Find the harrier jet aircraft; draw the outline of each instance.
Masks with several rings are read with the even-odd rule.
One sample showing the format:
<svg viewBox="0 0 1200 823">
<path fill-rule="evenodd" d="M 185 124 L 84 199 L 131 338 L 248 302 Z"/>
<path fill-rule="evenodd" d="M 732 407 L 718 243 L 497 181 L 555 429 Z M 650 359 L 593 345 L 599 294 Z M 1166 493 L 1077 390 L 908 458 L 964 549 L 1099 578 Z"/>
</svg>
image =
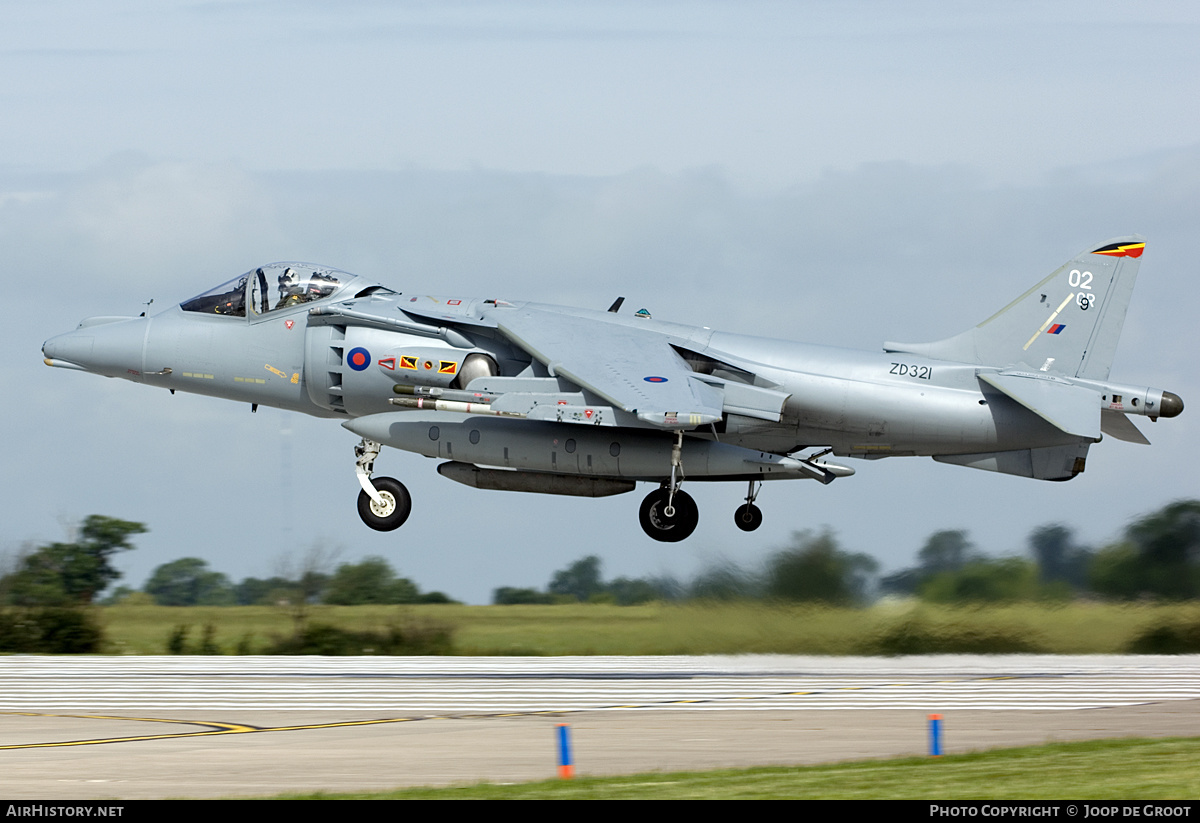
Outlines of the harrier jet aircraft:
<svg viewBox="0 0 1200 823">
<path fill-rule="evenodd" d="M 855 472 L 826 458 L 928 456 L 941 462 L 1046 480 L 1069 480 L 1084 470 L 1088 449 L 1105 435 L 1148 444 L 1129 416 L 1174 417 L 1184 409 L 1180 397 L 1163 389 L 1109 381 L 1109 372 L 1144 248 L 1141 237 L 1124 237 L 1085 250 L 982 323 L 956 336 L 932 343 L 885 343 L 882 352 L 863 352 L 728 333 L 655 320 L 645 311 L 620 313 L 621 297 L 606 311 L 485 298 L 400 292 L 334 268 L 295 262 L 263 265 L 152 317 L 94 317 L 43 344 L 45 364 L 182 391 L 334 418 L 363 439 L 355 448 L 359 513 L 369 527 L 386 532 L 405 523 L 412 498 L 400 481 L 372 474 L 383 445 L 440 459 L 439 474 L 475 488 L 589 496 L 631 492 L 639 481 L 655 485 L 639 507 L 640 526 L 655 540 L 674 542 L 690 536 L 698 522 L 697 505 L 682 487 L 687 481 L 740 481 L 747 490 L 734 519 L 747 532 L 763 521 L 755 500 L 764 480 L 810 479 L 826 484 Z"/>
</svg>

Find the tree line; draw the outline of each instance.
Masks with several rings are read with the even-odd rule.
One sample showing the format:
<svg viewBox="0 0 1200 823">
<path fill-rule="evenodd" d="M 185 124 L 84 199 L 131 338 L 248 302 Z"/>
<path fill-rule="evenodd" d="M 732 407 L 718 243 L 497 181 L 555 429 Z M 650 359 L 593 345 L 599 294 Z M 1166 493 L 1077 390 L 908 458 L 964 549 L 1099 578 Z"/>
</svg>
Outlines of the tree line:
<svg viewBox="0 0 1200 823">
<path fill-rule="evenodd" d="M 917 565 L 881 579 L 880 590 L 886 594 L 914 595 L 933 602 L 996 602 L 1045 599 L 1067 599 L 1082 596 L 1119 601 L 1144 600 L 1178 601 L 1200 597 L 1200 500 L 1178 500 L 1135 521 L 1126 528 L 1120 540 L 1097 549 L 1079 544 L 1070 528 L 1060 524 L 1041 526 L 1027 536 L 1027 556 L 991 557 L 972 545 L 966 530 L 940 531 L 931 535 L 917 555 Z"/>
<path fill-rule="evenodd" d="M 545 590 L 530 588 L 500 587 L 493 591 L 493 604 L 501 605 L 567 603 L 574 602 L 609 603 L 625 606 L 655 601 L 769 599 L 819 602 L 833 606 L 850 606 L 866 602 L 877 562 L 868 555 L 843 551 L 832 533 L 827 530 L 819 533 L 799 532 L 793 534 L 791 545 L 773 554 L 761 572 L 748 571 L 728 562 L 712 566 L 687 584 L 671 576 L 644 578 L 619 577 L 609 581 L 602 580 L 600 558 L 594 555 L 587 556 L 554 573 Z"/>
<path fill-rule="evenodd" d="M 1180 600 L 1200 597 L 1200 500 L 1179 500 L 1131 522 L 1118 541 L 1097 549 L 1077 543 L 1071 528 L 1057 523 L 1039 527 L 1027 536 L 1026 556 L 994 557 L 975 547 L 965 530 L 940 530 L 930 535 L 910 568 L 879 578 L 877 562 L 869 554 L 845 550 L 831 531 L 793 533 L 790 543 L 772 554 L 760 569 L 746 569 L 729 561 L 713 564 L 689 581 L 668 577 L 602 579 L 600 558 L 591 554 L 555 572 L 545 588 L 500 587 L 494 590 L 493 603 L 609 602 L 625 606 L 649 601 L 763 599 L 846 606 L 864 604 L 881 595 L 915 596 L 932 602 L 995 602 L 1088 596 L 1116 600 Z M 181 558 L 158 566 L 140 590 L 112 586 L 121 576 L 112 563 L 115 556 L 134 547 L 133 538 L 148 531 L 145 524 L 94 514 L 85 519 L 67 541 L 49 543 L 18 556 L 0 576 L 0 608 L 70 609 L 100 602 L 151 602 L 163 605 L 239 605 L 291 603 L 347 605 L 455 602 L 442 592 L 422 592 L 415 582 L 399 575 L 385 558 L 374 556 L 326 570 L 332 563 L 312 561 L 268 578 L 249 577 L 236 584 L 199 558 Z"/>
<path fill-rule="evenodd" d="M 747 569 L 731 561 L 714 563 L 687 582 L 671 577 L 601 579 L 601 559 L 591 554 L 554 573 L 545 589 L 504 587 L 494 589 L 492 603 L 502 605 L 578 602 L 605 602 L 628 605 L 653 601 L 712 600 L 766 600 L 819 603 L 837 606 L 864 605 L 882 596 L 904 596 L 939 603 L 1065 600 L 1081 596 L 1119 601 L 1142 600 L 1182 600 L 1200 597 L 1200 500 L 1178 500 L 1135 521 L 1125 529 L 1120 540 L 1097 549 L 1079 544 L 1070 527 L 1054 523 L 1034 529 L 1027 537 L 1026 556 L 991 556 L 972 544 L 967 530 L 943 530 L 932 533 L 917 554 L 915 566 L 879 578 L 878 564 L 870 555 L 844 550 L 832 532 L 795 532 L 788 545 L 771 555 L 760 569 Z"/>
<path fill-rule="evenodd" d="M 210 569 L 207 562 L 199 558 L 186 557 L 157 566 L 140 591 L 144 598 L 136 597 L 137 591 L 124 587 L 117 588 L 106 601 L 113 603 L 143 601 L 147 599 L 158 605 L 175 606 L 279 605 L 299 601 L 314 605 L 379 605 L 457 602 L 441 591 L 422 592 L 417 584 L 408 578 L 399 576 L 387 560 L 378 556 L 370 556 L 357 563 L 342 563 L 331 573 L 307 564 L 297 572 L 264 578 L 248 577 L 235 584 L 225 574 Z"/>
<path fill-rule="evenodd" d="M 77 541 L 50 544 L 20 557 L 14 570 L 0 577 L 0 604 L 15 606 L 77 606 L 99 603 L 109 605 L 125 602 L 178 606 L 271 605 L 301 600 L 310 604 L 348 605 L 438 603 L 455 602 L 442 592 L 423 592 L 411 579 L 399 576 L 384 558 L 372 555 L 357 563 L 342 563 L 331 574 L 312 562 L 301 563 L 301 569 L 263 579 L 250 576 L 235 584 L 223 573 L 212 570 L 203 558 L 185 557 L 157 566 L 140 590 L 117 585 L 103 599 L 98 596 L 121 575 L 111 564 L 114 554 L 134 548 L 130 538 L 147 531 L 146 525 L 93 514 L 82 523 Z"/>
</svg>

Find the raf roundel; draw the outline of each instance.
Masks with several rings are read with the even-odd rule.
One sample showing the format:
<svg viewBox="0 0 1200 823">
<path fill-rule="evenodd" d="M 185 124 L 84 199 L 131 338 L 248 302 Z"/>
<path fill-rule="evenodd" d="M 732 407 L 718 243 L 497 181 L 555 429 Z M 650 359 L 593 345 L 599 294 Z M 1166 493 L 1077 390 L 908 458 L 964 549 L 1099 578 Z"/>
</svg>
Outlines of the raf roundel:
<svg viewBox="0 0 1200 823">
<path fill-rule="evenodd" d="M 362 371 L 368 368 L 371 363 L 371 357 L 368 351 L 364 348 L 360 347 L 356 347 L 349 352 L 347 356 L 347 361 L 350 368 L 356 371 Z"/>
<path fill-rule="evenodd" d="M 668 382 L 668 378 L 661 376 L 647 376 L 643 378 L 645 382 L 656 383 L 664 383 Z"/>
</svg>

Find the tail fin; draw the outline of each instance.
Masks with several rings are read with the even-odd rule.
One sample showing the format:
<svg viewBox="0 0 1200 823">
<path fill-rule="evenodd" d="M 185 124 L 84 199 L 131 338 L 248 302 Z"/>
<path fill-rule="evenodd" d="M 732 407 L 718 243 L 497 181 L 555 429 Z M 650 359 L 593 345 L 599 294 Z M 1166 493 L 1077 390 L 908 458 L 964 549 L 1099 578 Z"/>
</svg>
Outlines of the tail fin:
<svg viewBox="0 0 1200 823">
<path fill-rule="evenodd" d="M 939 359 L 1002 367 L 1023 366 L 1034 370 L 1099 380 L 1107 380 L 1146 242 L 1139 236 L 1128 236 L 1109 241 L 1072 259 L 990 318 L 966 332 L 941 341 L 921 344 L 884 343 L 884 351 L 912 353 Z"/>
</svg>

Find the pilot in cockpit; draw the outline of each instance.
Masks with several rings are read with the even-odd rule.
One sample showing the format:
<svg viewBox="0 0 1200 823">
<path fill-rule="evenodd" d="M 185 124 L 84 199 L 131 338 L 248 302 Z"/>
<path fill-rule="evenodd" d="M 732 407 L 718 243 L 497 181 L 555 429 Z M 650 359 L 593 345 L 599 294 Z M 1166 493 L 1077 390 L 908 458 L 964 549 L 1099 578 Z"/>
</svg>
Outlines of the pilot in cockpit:
<svg viewBox="0 0 1200 823">
<path fill-rule="evenodd" d="M 289 266 L 278 279 L 280 298 L 275 308 L 278 309 L 301 304 L 305 302 L 305 288 L 298 274 Z"/>
</svg>

